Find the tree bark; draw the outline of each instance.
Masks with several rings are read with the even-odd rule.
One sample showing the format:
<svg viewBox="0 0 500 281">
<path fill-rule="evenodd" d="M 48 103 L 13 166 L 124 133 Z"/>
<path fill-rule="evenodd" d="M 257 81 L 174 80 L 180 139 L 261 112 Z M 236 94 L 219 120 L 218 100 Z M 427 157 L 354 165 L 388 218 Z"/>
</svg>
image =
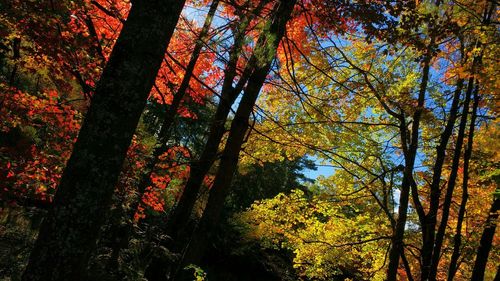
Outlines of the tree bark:
<svg viewBox="0 0 500 281">
<path fill-rule="evenodd" d="M 162 123 L 155 146 L 152 157 L 146 164 L 141 179 L 137 188 L 138 197 L 132 205 L 131 210 L 130 219 L 132 219 L 141 201 L 147 187 L 151 185 L 151 175 L 154 170 L 160 156 L 168 150 L 167 143 L 170 138 L 170 130 L 182 100 L 189 86 L 189 83 L 193 75 L 193 72 L 204 44 L 207 36 L 220 0 L 214 0 L 209 9 L 206 19 L 196 43 L 190 60 L 186 68 L 184 76 L 182 81 L 174 96 L 171 104 Z"/>
<path fill-rule="evenodd" d="M 463 175 L 462 188 L 462 196 L 457 219 L 457 224 L 454 239 L 453 252 L 450 260 L 450 264 L 448 274 L 448 281 L 452 281 L 458 269 L 458 261 L 460 254 L 460 249 L 462 240 L 462 226 L 465 215 L 466 207 L 468 199 L 469 164 L 472 154 L 474 133 L 477 114 L 477 110 L 479 102 L 478 87 L 476 83 L 474 94 L 474 100 L 469 127 L 469 132 L 468 137 L 467 146 L 464 153 Z"/>
<path fill-rule="evenodd" d="M 474 266 L 472 274 L 471 281 L 480 281 L 484 280 L 484 275 L 489 254 L 492 247 L 492 243 L 494 236 L 497 222 L 499 217 L 500 205 L 500 198 L 497 194 L 491 206 L 487 220 L 483 232 L 478 249 Z"/>
<path fill-rule="evenodd" d="M 464 139 L 465 137 L 465 131 L 467 123 L 470 103 L 474 85 L 474 79 L 472 76 L 469 80 L 462 112 L 457 139 L 455 145 L 450 174 L 448 179 L 446 192 L 442 208 L 442 214 L 440 223 L 435 237 L 430 270 L 428 279 L 432 281 L 436 279 L 439 262 L 441 254 L 441 250 L 445 235 L 448 222 L 449 214 L 453 197 L 453 194 L 456 183 Z"/>
<path fill-rule="evenodd" d="M 434 270 L 433 259 L 435 258 L 439 259 L 439 254 L 437 257 L 433 252 L 435 248 L 435 229 L 437 222 L 437 215 L 440 203 L 439 200 L 440 196 L 439 183 L 441 172 L 437 173 L 438 171 L 435 166 L 433 180 L 431 186 L 430 206 L 428 215 L 426 217 L 426 222 L 422 225 L 423 229 L 422 263 L 422 280 L 431 280 L 429 274 Z M 483 18 L 483 23 L 487 25 L 490 21 L 495 5 L 493 2 L 488 8 L 488 4 L 484 11 Z M 481 55 L 473 58 L 472 67 L 472 73 L 474 74 L 481 61 Z M 482 43 L 478 42 L 475 47 L 480 47 Z M 469 85 L 472 85 L 473 80 L 469 80 Z M 467 89 L 468 94 L 469 96 L 471 90 Z M 442 165 L 441 163 L 441 168 L 439 168 L 441 171 Z"/>
<path fill-rule="evenodd" d="M 152 0 L 148 1 L 134 1 L 129 14 L 98 84 L 92 101 L 57 190 L 52 207 L 42 225 L 22 280 L 85 280 L 85 272 L 89 258 L 97 240 L 100 228 L 110 207 L 112 195 L 128 148 L 149 94 L 185 1 L 179 0 Z"/>
<path fill-rule="evenodd" d="M 231 51 L 229 62 L 225 70 L 225 75 L 221 93 L 220 101 L 210 126 L 209 135 L 202 153 L 199 159 L 192 164 L 190 175 L 183 192 L 168 222 L 167 233 L 175 240 L 183 230 L 183 225 L 190 220 L 191 214 L 194 206 L 197 200 L 199 191 L 202 185 L 203 180 L 216 158 L 219 146 L 225 131 L 225 125 L 227 118 L 232 106 L 248 80 L 251 73 L 255 65 L 256 60 L 254 54 L 250 59 L 244 69 L 237 84 L 233 88 L 234 78 L 236 77 L 237 63 L 244 43 L 245 33 L 248 26 L 254 16 L 258 15 L 267 1 L 262 0 L 257 8 L 249 15 L 244 16 L 238 28 L 234 45 Z"/>
<path fill-rule="evenodd" d="M 209 198 L 201 219 L 197 227 L 194 231 L 193 238 L 187 246 L 178 270 L 191 263 L 198 263 L 207 248 L 209 235 L 213 232 L 215 226 L 219 223 L 225 200 L 230 190 L 232 180 L 237 167 L 239 155 L 244 139 L 249 127 L 249 118 L 264 82 L 268 73 L 271 68 L 278 45 L 285 32 L 286 24 L 290 18 L 296 1 L 292 0 L 288 1 L 280 1 L 276 3 L 276 11 L 268 28 L 259 39 L 257 44 L 258 48 L 253 52 L 261 55 L 258 59 L 259 61 L 250 78 L 233 120 L 227 142 L 224 149 L 214 182 L 209 194 Z"/>
<path fill-rule="evenodd" d="M 225 131 L 225 123 L 233 104 L 242 90 L 247 81 L 255 63 L 255 59 L 251 58 L 247 64 L 235 86 L 233 86 L 235 78 L 237 75 L 237 64 L 242 50 L 247 29 L 252 19 L 259 14 L 262 9 L 268 0 L 262 0 L 256 8 L 249 14 L 244 14 L 236 29 L 234 43 L 230 51 L 229 60 L 225 69 L 219 104 L 212 120 L 207 140 L 200 158 L 193 162 L 190 168 L 190 174 L 181 196 L 177 204 L 167 222 L 167 234 L 174 243 L 166 243 L 171 250 L 177 250 L 176 245 L 183 245 L 178 240 L 186 241 L 185 230 L 186 225 L 191 221 L 191 216 L 193 208 L 198 198 L 198 194 L 203 183 L 203 180 L 216 158 L 219 146 Z M 168 280 L 169 268 L 161 257 L 153 257 L 145 272 L 145 279 L 156 281 Z"/>
<path fill-rule="evenodd" d="M 432 173 L 433 177 L 430 186 L 430 204 L 428 213 L 424 218 L 420 218 L 422 229 L 421 267 L 421 276 L 428 276 L 431 264 L 433 247 L 435 236 L 435 228 L 437 221 L 437 216 L 439 207 L 440 189 L 442 170 L 446 155 L 446 150 L 448 143 L 453 131 L 458 114 L 459 108 L 459 104 L 464 82 L 464 79 L 459 79 L 456 86 L 452 103 L 448 119 L 440 139 L 439 145 L 436 149 L 436 159 L 434 164 Z"/>
<path fill-rule="evenodd" d="M 398 215 L 389 253 L 389 261 L 386 279 L 388 281 L 397 281 L 397 272 L 399 265 L 399 261 L 403 248 L 403 244 L 410 190 L 413 179 L 413 170 L 418 148 L 420 119 L 424 108 L 425 99 L 429 77 L 430 64 L 432 56 L 432 49 L 434 45 L 434 39 L 433 36 L 427 49 L 424 61 L 422 80 L 421 79 L 417 104 L 417 108 L 413 116 L 413 122 L 408 147 L 406 147 L 407 133 L 406 125 L 403 116 L 400 122 L 400 132 L 405 158 L 405 163 L 398 210 Z"/>
<path fill-rule="evenodd" d="M 172 102 L 167 111 L 161 126 L 151 158 L 145 164 L 137 189 L 137 197 L 132 203 L 130 209 L 126 213 L 128 226 L 123 233 L 116 233 L 121 236 L 116 238 L 113 245 L 113 249 L 110 260 L 110 264 L 116 268 L 118 265 L 119 252 L 121 251 L 122 247 L 127 245 L 133 230 L 133 223 L 135 214 L 142 201 L 146 188 L 152 184 L 151 179 L 151 175 L 154 171 L 160 156 L 168 150 L 167 142 L 169 141 L 170 137 L 171 128 L 180 105 L 188 89 L 190 81 L 193 75 L 193 72 L 206 39 L 220 0 L 214 0 L 210 6 L 204 24 L 196 41 L 191 57 L 185 70 L 185 73 L 180 85 L 173 97 Z"/>
<path fill-rule="evenodd" d="M 487 260 L 491 249 L 494 236 L 496 228 L 496 224 L 498 220 L 500 207 L 500 197 L 496 194 L 493 200 L 482 236 L 481 238 L 471 279 L 472 281 L 483 280 L 484 278 L 484 273 L 486 269 Z M 489 10 L 487 7 L 483 16 L 483 21 L 484 25 L 488 25 L 491 23 L 491 19 L 496 8 L 497 3 L 493 1 L 490 3 Z M 495 280 L 500 279 L 498 270 L 496 275 Z M 495 192 L 498 193 L 498 187 Z"/>
<path fill-rule="evenodd" d="M 408 259 L 407 259 L 404 251 L 402 251 L 401 256 L 402 261 L 406 272 L 408 281 L 414 281 L 413 274 L 412 276 L 411 269 Z"/>
</svg>

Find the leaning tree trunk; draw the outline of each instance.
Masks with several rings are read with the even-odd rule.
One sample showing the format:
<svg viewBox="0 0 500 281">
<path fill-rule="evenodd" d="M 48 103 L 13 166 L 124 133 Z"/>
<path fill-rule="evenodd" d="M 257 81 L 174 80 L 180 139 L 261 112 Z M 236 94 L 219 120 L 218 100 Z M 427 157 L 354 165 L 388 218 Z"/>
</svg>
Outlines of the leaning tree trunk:
<svg viewBox="0 0 500 281">
<path fill-rule="evenodd" d="M 41 227 L 40 232 L 22 280 L 84 280 L 87 263 L 97 240 L 100 228 L 110 207 L 112 195 L 128 148 L 165 53 L 185 1 L 181 0 L 150 0 L 148 1 L 134 1 L 129 14 L 98 84 L 92 101 L 70 158 L 65 169 L 55 197 L 53 205 Z"/>
<path fill-rule="evenodd" d="M 435 227 L 437 223 L 437 218 L 441 191 L 440 187 L 442 182 L 441 180 L 442 172 L 449 140 L 452 134 L 459 111 L 459 104 L 461 97 L 464 81 L 463 79 L 458 79 L 454 93 L 452 104 L 449 112 L 449 116 L 444 129 L 441 134 L 439 144 L 436 149 L 436 155 L 432 173 L 433 177 L 430 186 L 430 204 L 428 213 L 423 218 L 419 218 L 421 223 L 422 231 L 421 264 L 421 276 L 428 276 L 431 266 L 432 254 L 435 236 Z"/>
<path fill-rule="evenodd" d="M 153 151 L 152 156 L 145 164 L 137 187 L 137 195 L 132 202 L 128 212 L 125 212 L 127 226 L 120 231 L 117 231 L 113 240 L 112 251 L 109 261 L 109 268 L 115 270 L 118 264 L 119 253 L 123 247 L 127 246 L 131 235 L 133 231 L 133 223 L 135 214 L 142 201 L 146 188 L 152 184 L 151 180 L 151 176 L 154 171 L 160 156 L 168 151 L 167 143 L 171 136 L 170 132 L 182 100 L 187 92 L 196 65 L 208 34 L 220 0 L 214 0 L 211 4 L 203 26 L 197 39 L 190 59 L 185 70 L 184 76 L 179 87 L 173 96 L 172 102 L 168 109 L 161 125 Z"/>
<path fill-rule="evenodd" d="M 191 243 L 182 247 L 187 247 L 183 255 L 183 260 L 179 263 L 176 274 L 179 274 L 181 269 L 186 265 L 193 263 L 198 263 L 203 256 L 208 244 L 208 238 L 220 220 L 220 216 L 224 206 L 225 199 L 229 193 L 232 179 L 237 167 L 238 158 L 244 139 L 249 127 L 249 118 L 267 75 L 271 67 L 279 43 L 285 32 L 286 23 L 290 19 L 296 0 L 278 1 L 276 11 L 268 28 L 259 39 L 255 52 L 261 55 L 255 69 L 250 77 L 243 96 L 231 125 L 228 139 L 223 152 L 213 185 L 210 191 L 208 201 L 200 221 L 192 236 Z"/>
<path fill-rule="evenodd" d="M 225 126 L 231 107 L 234 103 L 248 80 L 256 61 L 255 56 L 252 56 L 245 67 L 236 86 L 232 86 L 236 75 L 238 59 L 241 53 L 245 37 L 245 33 L 252 19 L 259 14 L 268 0 L 261 0 L 260 4 L 254 10 L 251 15 L 245 15 L 239 24 L 233 47 L 230 53 L 230 58 L 224 73 L 225 75 L 222 87 L 220 101 L 210 126 L 209 134 L 202 153 L 199 159 L 191 165 L 191 171 L 185 187 L 180 199 L 171 216 L 168 220 L 167 233 L 175 240 L 183 231 L 183 226 L 190 218 L 194 206 L 197 200 L 198 196 L 203 180 L 216 158 L 219 146 L 226 130 Z"/>
<path fill-rule="evenodd" d="M 211 24 L 219 4 L 220 0 L 214 0 L 210 7 L 203 26 L 195 45 L 190 59 L 186 68 L 184 76 L 179 87 L 173 97 L 172 102 L 166 113 L 159 132 L 152 157 L 146 164 L 137 189 L 138 197 L 133 203 L 131 209 L 131 220 L 137 209 L 147 187 L 151 185 L 151 174 L 152 174 L 160 156 L 168 151 L 167 143 L 170 138 L 170 131 L 175 117 L 182 101 L 189 87 L 189 84 L 191 79 L 200 54 L 210 29 Z"/>
<path fill-rule="evenodd" d="M 480 244 L 478 249 L 475 263 L 472 274 L 471 281 L 480 281 L 484 280 L 484 275 L 489 254 L 490 250 L 491 250 L 497 222 L 499 217 L 500 205 L 500 197 L 498 194 L 495 194 L 495 198 L 489 211 L 489 213 L 481 239 Z M 496 193 L 500 190 L 498 188 Z"/>
<path fill-rule="evenodd" d="M 498 196 L 498 188 L 497 188 L 494 200 L 491 207 L 484 231 L 483 232 L 480 242 L 473 271 L 471 280 L 484 280 L 484 274 L 489 253 L 492 247 L 492 243 L 496 228 L 496 224 L 499 216 L 498 212 L 500 211 L 500 196 Z M 496 8 L 497 3 L 492 1 L 488 11 L 484 17 L 484 24 L 486 25 L 490 24 L 492 15 Z M 495 280 L 499 279 L 498 271 Z"/>
<path fill-rule="evenodd" d="M 177 204 L 167 222 L 167 233 L 171 240 L 177 242 L 178 239 L 184 239 L 183 231 L 186 223 L 190 221 L 191 214 L 197 200 L 199 191 L 205 177 L 216 158 L 219 146 L 224 134 L 226 120 L 233 104 L 244 87 L 253 68 L 255 59 L 250 59 L 242 73 L 239 80 L 235 86 L 233 86 L 235 78 L 237 74 L 237 64 L 244 44 L 245 34 L 252 19 L 257 16 L 268 1 L 269 0 L 261 0 L 258 6 L 249 14 L 244 14 L 237 28 L 234 40 L 234 44 L 230 50 L 229 59 L 224 72 L 224 79 L 221 91 L 220 101 L 211 123 L 208 137 L 200 157 L 190 166 L 190 174 L 181 196 Z M 160 256 L 154 256 L 147 267 L 144 275 L 146 279 L 158 281 L 166 280 L 169 273 L 168 261 Z M 168 247 L 175 249 L 175 244 L 170 243 L 166 243 Z"/>
</svg>

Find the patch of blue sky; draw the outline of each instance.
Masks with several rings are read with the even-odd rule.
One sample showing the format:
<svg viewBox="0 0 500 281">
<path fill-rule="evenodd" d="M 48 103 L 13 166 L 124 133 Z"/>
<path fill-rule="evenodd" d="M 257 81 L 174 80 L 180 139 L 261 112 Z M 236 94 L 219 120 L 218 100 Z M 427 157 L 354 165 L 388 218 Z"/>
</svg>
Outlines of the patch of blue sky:
<svg viewBox="0 0 500 281">
<path fill-rule="evenodd" d="M 331 165 L 315 156 L 308 156 L 308 158 L 314 162 L 316 166 L 316 169 L 310 169 L 304 168 L 303 172 L 306 177 L 314 180 L 321 176 L 324 177 L 328 177 L 333 175 L 338 168 L 332 165 Z"/>
</svg>

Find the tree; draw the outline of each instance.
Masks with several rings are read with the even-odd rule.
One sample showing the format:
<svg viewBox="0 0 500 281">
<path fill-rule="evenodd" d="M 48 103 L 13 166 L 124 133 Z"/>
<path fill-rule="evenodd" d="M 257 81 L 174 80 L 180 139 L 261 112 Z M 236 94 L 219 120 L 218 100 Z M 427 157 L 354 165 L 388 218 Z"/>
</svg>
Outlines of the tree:
<svg viewBox="0 0 500 281">
<path fill-rule="evenodd" d="M 244 13 L 236 29 L 234 45 L 231 47 L 228 61 L 225 69 L 219 104 L 210 124 L 209 133 L 203 151 L 197 161 L 192 165 L 190 175 L 183 192 L 168 223 L 168 231 L 174 239 L 181 232 L 184 225 L 190 218 L 205 176 L 216 159 L 217 152 L 225 131 L 225 123 L 231 110 L 231 107 L 241 92 L 249 77 L 253 70 L 255 62 L 255 55 L 247 62 L 236 85 L 234 86 L 239 58 L 242 53 L 242 49 L 244 45 L 245 33 L 250 23 L 262 10 L 269 1 L 261 0 L 250 12 Z"/>
<path fill-rule="evenodd" d="M 262 247 L 269 248 L 281 248 L 286 249 L 294 253 L 293 262 L 299 276 L 312 280 L 343 280 L 348 277 L 354 280 L 383 280 L 384 276 L 383 266 L 385 257 L 385 251 L 390 241 L 390 226 L 387 222 L 385 215 L 378 212 L 376 205 L 366 204 L 366 198 L 349 197 L 342 194 L 335 195 L 315 194 L 307 196 L 301 190 L 295 190 L 288 194 L 279 193 L 275 198 L 257 201 L 250 209 L 237 215 L 237 222 L 243 225 L 243 238 L 259 241 Z"/>
<path fill-rule="evenodd" d="M 231 191 L 226 201 L 225 208 L 228 215 L 243 211 L 251 206 L 254 201 L 274 197 L 279 193 L 287 193 L 295 189 L 307 190 L 307 184 L 314 182 L 303 174 L 305 169 L 316 169 L 313 161 L 304 157 L 290 160 L 286 158 L 280 161 L 273 161 L 258 163 L 239 163 L 238 170 L 231 184 Z"/>
<path fill-rule="evenodd" d="M 98 84 L 91 104 L 58 188 L 53 205 L 41 227 L 37 241 L 31 254 L 28 266 L 23 276 L 23 280 L 84 280 L 87 263 L 99 233 L 99 229 L 104 220 L 104 215 L 109 208 L 113 192 L 129 145 L 166 50 L 185 1 L 149 1 L 134 3 Z"/>
<path fill-rule="evenodd" d="M 247 271 L 265 271 L 259 278 L 282 275 L 284 279 L 360 279 L 417 280 L 492 279 L 498 269 L 498 228 L 494 228 L 496 199 L 490 207 L 498 172 L 498 60 L 498 7 L 494 0 L 481 0 L 473 2 L 450 0 L 337 1 L 303 0 L 292 6 L 293 1 L 273 0 L 188 1 L 174 32 L 165 12 L 157 11 L 161 2 L 112 0 L 44 1 L 0 0 L 0 225 L 0 252 L 16 253 L 0 257 L 0 277 L 19 279 L 38 231 L 42 213 L 50 212 L 41 230 L 26 275 L 29 281 L 40 269 L 39 279 L 76 279 L 117 280 L 146 278 L 153 280 L 193 278 L 184 269 L 188 263 L 200 279 L 200 266 L 211 279 L 234 273 L 243 266 Z M 296 180 L 302 167 L 299 159 L 311 159 L 328 174 L 306 184 Z M 231 270 L 222 269 L 219 260 L 230 260 Z"/>
<path fill-rule="evenodd" d="M 250 76 L 237 110 L 231 123 L 231 127 L 229 133 L 214 180 L 214 182 L 210 190 L 208 199 L 198 226 L 194 233 L 195 243 L 189 244 L 186 255 L 181 263 L 183 265 L 195 262 L 202 256 L 212 229 L 219 223 L 225 200 L 230 190 L 231 182 L 237 167 L 239 154 L 246 134 L 249 127 L 249 119 L 255 104 L 268 73 L 271 68 L 278 45 L 285 33 L 287 23 L 291 17 L 296 1 L 279 1 L 275 3 L 275 14 L 272 15 L 272 19 L 258 41 L 257 48 L 254 52 L 256 63 L 255 68 Z"/>
<path fill-rule="evenodd" d="M 493 238 L 495 234 L 496 226 L 498 220 L 500 207 L 500 200 L 497 189 L 494 196 L 493 202 L 490 209 L 482 236 L 481 237 L 480 244 L 478 249 L 474 267 L 472 273 L 471 280 L 483 280 L 486 269 L 486 265 L 488 258 L 492 245 Z"/>
<path fill-rule="evenodd" d="M 273 4 L 272 20 L 266 23 L 264 29 L 258 39 L 252 55 L 243 71 L 242 77 L 234 88 L 231 85 L 234 78 L 234 66 L 229 65 L 226 72 L 223 85 L 221 99 L 210 129 L 210 134 L 199 162 L 199 166 L 193 169 L 182 196 L 169 222 L 169 233 L 174 242 L 173 251 L 184 252 L 187 246 L 187 252 L 178 263 L 173 273 L 175 277 L 185 265 L 195 263 L 202 256 L 205 249 L 206 235 L 218 220 L 234 173 L 237 165 L 239 152 L 248 127 L 248 120 L 256 100 L 272 64 L 279 43 L 285 32 L 285 27 L 290 17 L 296 1 L 278 1 Z M 212 164 L 222 139 L 223 127 L 231 106 L 245 85 L 245 90 L 234 117 L 213 185 L 209 194 L 209 198 L 198 227 L 194 226 L 195 222 L 190 218 L 202 181 Z M 166 280 L 165 266 L 161 260 L 153 260 L 149 269 L 146 273 L 149 280 Z M 196 243 L 188 243 L 192 238 Z M 260 4 L 268 4 L 265 0 Z M 196 233 L 192 233 L 196 227 Z"/>
</svg>

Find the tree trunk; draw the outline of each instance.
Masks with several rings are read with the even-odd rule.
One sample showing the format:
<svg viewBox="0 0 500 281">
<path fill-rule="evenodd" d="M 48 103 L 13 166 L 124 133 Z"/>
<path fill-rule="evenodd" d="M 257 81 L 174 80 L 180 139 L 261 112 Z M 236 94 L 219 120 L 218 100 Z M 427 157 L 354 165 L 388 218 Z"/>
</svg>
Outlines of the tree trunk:
<svg viewBox="0 0 500 281">
<path fill-rule="evenodd" d="M 411 268 L 408 259 L 406 257 L 404 250 L 403 250 L 401 254 L 401 258 L 403 262 L 404 267 L 407 275 L 407 280 L 410 281 L 414 281 L 414 280 L 413 276 L 411 272 Z"/>
<path fill-rule="evenodd" d="M 476 258 L 475 263 L 472 274 L 471 281 L 480 281 L 484 280 L 484 275 L 489 254 L 492 247 L 492 243 L 494 236 L 499 215 L 500 207 L 500 198 L 497 194 L 491 206 L 489 213 L 481 239 Z"/>
<path fill-rule="evenodd" d="M 438 175 L 434 174 L 433 181 L 431 185 L 431 200 L 429 213 L 426 219 L 426 232 L 424 235 L 422 251 L 422 280 L 433 280 L 435 277 L 437 268 L 437 264 L 439 261 L 439 256 L 441 245 L 436 245 L 436 243 L 441 244 L 442 241 L 434 241 L 438 239 L 442 240 L 442 237 L 439 238 L 435 237 L 435 229 L 437 222 L 437 215 L 439 207 L 439 199 L 440 195 Z M 473 74 L 480 63 L 481 59 L 480 57 L 475 57 L 472 64 L 472 72 Z M 484 24 L 487 24 L 491 15 L 491 10 L 488 14 L 486 8 L 483 20 Z M 466 95 L 470 97 L 472 90 L 473 79 L 470 79 Z M 452 183 L 448 182 L 448 189 L 452 192 L 455 184 L 454 179 Z M 444 233 L 438 235 L 444 235 L 445 227 L 439 226 L 438 232 Z M 447 220 L 449 210 L 443 210 L 443 213 Z M 476 43 L 476 47 L 480 47 L 480 43 Z M 437 249 L 439 253 L 433 253 Z M 452 171 L 452 175 L 450 175 L 450 179 L 452 178 L 453 170 Z M 490 11 L 494 6 L 492 4 Z M 439 178 L 441 174 L 439 173 Z"/>
<path fill-rule="evenodd" d="M 388 281 L 397 281 L 397 271 L 399 267 L 399 261 L 403 248 L 404 235 L 408 208 L 410 188 L 413 180 L 413 170 L 418 148 L 420 119 L 423 111 L 429 76 L 430 64 L 432 56 L 432 50 L 434 43 L 434 38 L 432 38 L 429 46 L 428 46 L 424 62 L 422 79 L 420 85 L 417 108 L 413 116 L 413 121 L 409 145 L 406 147 L 407 132 L 406 125 L 404 121 L 404 116 L 400 122 L 400 131 L 405 157 L 405 163 L 398 210 L 398 215 L 389 253 L 389 261 L 386 279 Z"/>
<path fill-rule="evenodd" d="M 175 251 L 177 244 L 184 244 L 176 240 L 186 241 L 186 237 L 183 234 L 186 226 L 191 220 L 191 214 L 197 200 L 199 191 L 203 183 L 203 180 L 215 160 L 221 140 L 225 131 L 225 125 L 227 117 L 233 104 L 246 83 L 255 63 L 255 59 L 250 59 L 242 73 L 237 84 L 233 87 L 234 80 L 237 74 L 237 65 L 242 49 L 245 37 L 245 33 L 252 19 L 259 14 L 262 9 L 268 0 L 262 0 L 256 8 L 249 14 L 244 14 L 236 29 L 234 44 L 230 51 L 229 58 L 224 74 L 225 74 L 220 97 L 220 101 L 215 114 L 211 122 L 209 133 L 204 149 L 200 157 L 197 161 L 193 162 L 190 168 L 190 175 L 184 188 L 184 190 L 173 212 L 167 222 L 167 235 L 176 243 L 166 243 L 168 247 Z M 160 257 L 153 257 L 145 272 L 145 279 L 157 281 L 168 280 L 169 269 L 165 260 Z"/>
<path fill-rule="evenodd" d="M 442 170 L 445 159 L 447 146 L 453 131 L 458 114 L 459 104 L 464 82 L 464 79 L 459 79 L 456 86 L 448 120 L 442 134 L 441 135 L 439 144 L 436 150 L 436 159 L 434 164 L 432 173 L 433 177 L 430 186 L 430 204 L 428 213 L 424 218 L 420 220 L 422 227 L 421 269 L 421 276 L 428 276 L 430 269 L 432 257 L 432 253 L 435 236 L 435 228 L 437 221 L 437 217 L 439 206 L 440 190 Z"/>
<path fill-rule="evenodd" d="M 468 197 L 469 164 L 472 154 L 474 133 L 477 114 L 477 110 L 479 102 L 478 87 L 476 83 L 476 87 L 474 93 L 474 100 L 470 124 L 468 137 L 467 146 L 465 150 L 464 155 L 462 190 L 462 197 L 459 209 L 457 220 L 457 224 L 454 239 L 453 252 L 450 261 L 448 276 L 448 281 L 452 281 L 458 269 L 458 261 L 460 254 L 460 249 L 462 240 L 462 226 L 465 215 L 466 208 Z"/>
<path fill-rule="evenodd" d="M 453 197 L 453 194 L 456 183 L 464 139 L 465 137 L 465 131 L 467 124 L 470 102 L 474 85 L 474 79 L 472 76 L 469 80 L 461 117 L 459 125 L 459 129 L 454 151 L 451 169 L 447 184 L 446 192 L 442 208 L 442 214 L 441 219 L 435 238 L 431 264 L 428 280 L 432 280 L 436 279 L 439 262 L 441 255 L 441 250 L 445 235 L 448 222 L 449 214 Z"/>
<path fill-rule="evenodd" d="M 264 82 L 272 64 L 279 43 L 285 32 L 285 28 L 293 10 L 296 0 L 289 1 L 280 1 L 276 3 L 276 11 L 268 28 L 259 39 L 257 44 L 258 48 L 254 52 L 262 55 L 255 69 L 250 78 L 233 120 L 227 142 L 224 149 L 214 182 L 209 194 L 209 198 L 205 209 L 203 215 L 190 243 L 188 245 L 180 265 L 177 270 L 181 269 L 186 265 L 193 263 L 198 263 L 207 248 L 209 235 L 213 232 L 214 228 L 220 221 L 220 216 L 224 206 L 224 202 L 230 190 L 231 182 L 237 167 L 238 159 L 244 139 L 249 127 L 249 118 Z"/>
<path fill-rule="evenodd" d="M 168 109 L 165 116 L 151 157 L 144 166 L 142 175 L 137 188 L 137 197 L 132 203 L 127 215 L 128 228 L 115 240 L 110 261 L 113 266 L 118 266 L 119 253 L 123 247 L 127 245 L 133 230 L 133 226 L 134 216 L 141 203 L 146 188 L 152 184 L 151 179 L 151 174 L 153 173 L 159 158 L 163 154 L 168 150 L 167 142 L 170 138 L 170 133 L 173 122 L 181 102 L 187 91 L 193 72 L 206 39 L 220 0 L 214 0 L 210 7 L 205 21 L 195 45 L 192 55 L 188 64 L 182 81 L 173 98 L 172 103 Z"/>
<path fill-rule="evenodd" d="M 126 153 L 162 61 L 168 43 L 171 37 L 185 1 L 179 0 L 151 0 L 149 1 L 134 1 L 129 14 L 98 84 L 92 101 L 70 158 L 65 169 L 55 197 L 53 205 L 41 227 L 40 232 L 22 280 L 84 280 L 88 260 L 97 240 L 100 228 L 110 207 L 111 199 Z"/>
<path fill-rule="evenodd" d="M 189 83 L 193 75 L 193 72 L 206 39 L 220 0 L 213 0 L 201 31 L 194 47 L 192 55 L 188 64 L 182 81 L 173 98 L 172 103 L 169 108 L 164 119 L 160 130 L 152 157 L 145 165 L 143 174 L 137 188 L 138 196 L 137 200 L 132 204 L 131 213 L 132 211 L 131 218 L 132 219 L 140 203 L 145 190 L 151 183 L 151 175 L 158 161 L 158 158 L 167 151 L 167 143 L 170 138 L 170 130 L 182 100 L 189 86 Z"/>
<path fill-rule="evenodd" d="M 225 70 L 225 74 L 220 101 L 210 127 L 209 134 L 203 151 L 199 159 L 192 164 L 190 175 L 180 199 L 171 216 L 168 221 L 168 233 L 175 240 L 183 230 L 183 225 L 190 220 L 191 214 L 198 197 L 198 194 L 203 182 L 203 180 L 216 158 L 219 146 L 226 130 L 225 125 L 227 118 L 233 104 L 247 82 L 256 62 L 254 54 L 249 60 L 236 86 L 232 86 L 236 75 L 237 67 L 237 63 L 244 43 L 245 33 L 248 26 L 254 16 L 258 15 L 267 1 L 263 0 L 251 15 L 245 15 L 238 28 L 235 38 L 235 42 L 230 55 L 230 59 Z"/>
</svg>

